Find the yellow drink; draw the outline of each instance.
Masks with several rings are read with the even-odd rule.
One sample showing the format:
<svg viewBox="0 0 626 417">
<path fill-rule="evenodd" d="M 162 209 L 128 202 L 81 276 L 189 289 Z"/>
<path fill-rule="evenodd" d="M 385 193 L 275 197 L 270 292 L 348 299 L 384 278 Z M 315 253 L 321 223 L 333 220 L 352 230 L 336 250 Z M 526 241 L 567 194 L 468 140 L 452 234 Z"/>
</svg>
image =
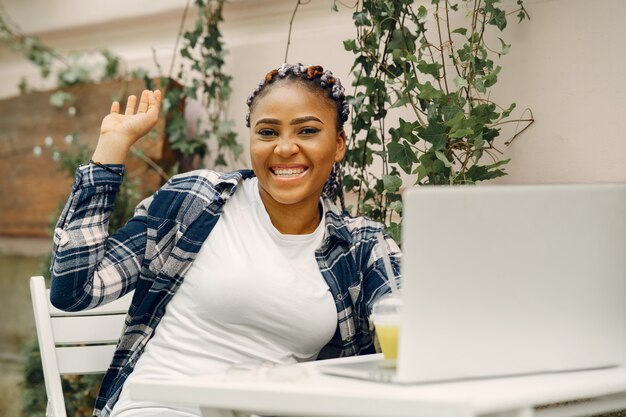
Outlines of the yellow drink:
<svg viewBox="0 0 626 417">
<path fill-rule="evenodd" d="M 385 359 L 397 359 L 398 344 L 399 326 L 398 324 L 378 323 L 375 325 L 376 331 L 383 354 Z"/>
</svg>

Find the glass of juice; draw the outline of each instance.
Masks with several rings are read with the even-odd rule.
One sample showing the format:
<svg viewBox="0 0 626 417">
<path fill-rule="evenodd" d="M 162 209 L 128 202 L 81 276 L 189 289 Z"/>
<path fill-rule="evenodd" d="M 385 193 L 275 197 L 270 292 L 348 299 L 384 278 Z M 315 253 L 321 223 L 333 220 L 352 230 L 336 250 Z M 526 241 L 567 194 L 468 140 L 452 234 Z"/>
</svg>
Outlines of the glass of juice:
<svg viewBox="0 0 626 417">
<path fill-rule="evenodd" d="M 399 327 L 401 304 L 400 298 L 391 294 L 387 294 L 376 301 L 373 307 L 371 318 L 374 324 L 375 330 L 385 359 L 397 359 Z"/>
</svg>

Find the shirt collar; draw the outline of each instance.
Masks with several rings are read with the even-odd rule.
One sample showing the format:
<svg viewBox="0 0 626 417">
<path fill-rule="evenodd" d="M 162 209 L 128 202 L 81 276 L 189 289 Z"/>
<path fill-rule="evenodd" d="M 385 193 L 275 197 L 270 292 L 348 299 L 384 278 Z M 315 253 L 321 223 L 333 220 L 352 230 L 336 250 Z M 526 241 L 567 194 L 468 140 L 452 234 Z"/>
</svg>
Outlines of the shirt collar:
<svg viewBox="0 0 626 417">
<path fill-rule="evenodd" d="M 352 243 L 352 237 L 349 231 L 340 209 L 329 199 L 325 197 L 322 197 L 322 202 L 324 206 L 326 229 L 326 235 L 335 237 L 348 243 Z M 235 172 L 240 175 L 242 180 L 251 178 L 255 176 L 253 170 L 247 169 L 243 169 Z M 234 193 L 234 189 L 229 190 L 230 194 Z"/>
</svg>

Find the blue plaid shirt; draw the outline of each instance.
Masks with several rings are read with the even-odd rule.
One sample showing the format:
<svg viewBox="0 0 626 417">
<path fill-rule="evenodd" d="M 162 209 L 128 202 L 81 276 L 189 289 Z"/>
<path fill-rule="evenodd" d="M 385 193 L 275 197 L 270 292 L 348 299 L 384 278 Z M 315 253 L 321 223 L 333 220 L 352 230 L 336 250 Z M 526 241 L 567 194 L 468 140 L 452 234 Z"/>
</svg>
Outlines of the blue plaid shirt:
<svg viewBox="0 0 626 417">
<path fill-rule="evenodd" d="M 132 219 L 112 235 L 108 236 L 108 222 L 116 194 L 121 184 L 121 177 L 100 167 L 84 165 L 77 170 L 71 194 L 55 228 L 52 266 L 51 301 L 56 307 L 70 311 L 89 309 L 114 300 L 133 290 L 134 294 L 126 319 L 126 325 L 109 368 L 104 377 L 94 410 L 94 416 L 108 416 L 118 398 L 124 383 L 154 332 L 165 312 L 165 307 L 182 282 L 186 273 L 207 237 L 217 222 L 228 198 L 233 195 L 239 182 L 255 175 L 251 170 L 223 173 L 201 170 L 175 176 L 153 195 L 139 204 Z M 324 200 L 326 228 L 322 244 L 316 251 L 316 260 L 335 300 L 338 324 L 334 337 L 320 352 L 319 359 L 375 353 L 368 317 L 374 300 L 389 291 L 377 235 L 383 232 L 383 225 L 361 217 L 352 218 L 343 214 L 329 200 Z M 392 239 L 386 236 L 386 245 L 382 250 L 389 254 L 395 278 L 399 281 L 400 250 Z M 114 172 L 123 172 L 123 165 L 107 165 Z"/>
</svg>

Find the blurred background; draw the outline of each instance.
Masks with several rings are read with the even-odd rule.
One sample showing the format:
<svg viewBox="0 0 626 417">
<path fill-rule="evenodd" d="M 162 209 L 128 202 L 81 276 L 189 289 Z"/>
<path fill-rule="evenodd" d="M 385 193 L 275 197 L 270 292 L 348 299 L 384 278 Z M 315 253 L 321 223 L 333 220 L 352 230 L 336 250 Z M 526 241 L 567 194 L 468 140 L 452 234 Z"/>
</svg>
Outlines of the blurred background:
<svg viewBox="0 0 626 417">
<path fill-rule="evenodd" d="M 171 109 L 184 107 L 181 120 L 167 114 L 153 133 L 134 151 L 129 167 L 138 181 L 125 189 L 127 206 L 119 209 L 127 214 L 141 195 L 156 189 L 169 174 L 199 166 L 220 169 L 247 168 L 246 98 L 266 73 L 284 62 L 291 21 L 292 27 L 288 57 L 290 63 L 318 64 L 333 70 L 350 92 L 354 55 L 344 49 L 344 40 L 355 37 L 353 0 L 319 0 L 301 1 L 294 16 L 297 0 L 234 0 L 224 3 L 219 27 L 225 53 L 218 72 L 230 78 L 218 78 L 218 88 L 229 87 L 207 110 L 204 84 L 192 80 L 194 62 L 207 61 L 210 54 L 187 60 L 181 53 L 191 41 L 199 17 L 208 11 L 184 0 L 147 0 L 91 2 L 76 0 L 1 0 L 2 40 L 0 47 L 0 272 L 0 416 L 20 416 L 24 388 L 25 344 L 35 336 L 27 278 L 42 273 L 51 246 L 49 230 L 60 205 L 68 195 L 73 167 L 86 161 L 98 135 L 99 122 L 109 109 L 110 101 L 142 90 L 146 82 L 173 90 L 178 82 L 188 99 L 183 104 L 178 93 L 168 96 Z M 509 53 L 501 57 L 498 86 L 489 97 L 504 103 L 517 102 L 515 117 L 526 118 L 530 107 L 535 122 L 509 145 L 500 147 L 504 158 L 511 158 L 506 175 L 493 183 L 623 182 L 626 178 L 626 3 L 621 0 L 525 0 L 525 7 L 531 19 L 521 24 L 509 23 L 505 42 L 512 45 Z M 204 122 L 214 116 L 223 124 L 214 129 Z M 200 138 L 172 143 L 176 135 Z M 46 59 L 50 61 L 48 77 L 42 73 Z M 207 141 L 210 135 L 221 135 L 221 142 Z M 514 6 L 514 0 L 501 0 L 504 5 Z M 500 35 L 491 35 L 496 46 Z M 191 90 L 199 90 L 194 100 Z M 415 4 L 431 5 L 425 0 Z"/>
</svg>

